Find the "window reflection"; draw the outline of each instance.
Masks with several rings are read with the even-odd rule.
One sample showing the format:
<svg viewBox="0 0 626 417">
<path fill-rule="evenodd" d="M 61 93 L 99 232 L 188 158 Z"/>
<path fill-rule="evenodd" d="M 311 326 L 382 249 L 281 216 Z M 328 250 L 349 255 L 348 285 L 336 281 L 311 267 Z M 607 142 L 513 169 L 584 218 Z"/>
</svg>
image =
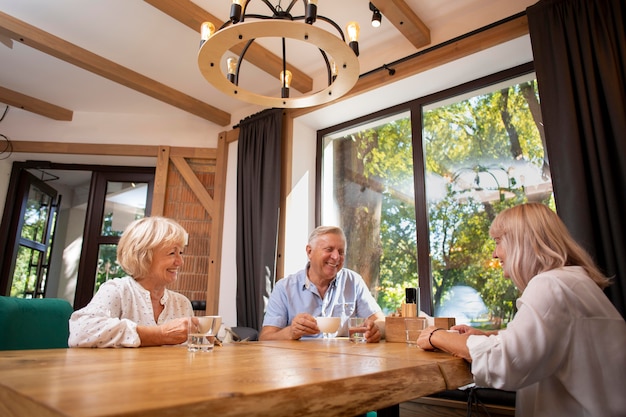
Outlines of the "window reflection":
<svg viewBox="0 0 626 417">
<path fill-rule="evenodd" d="M 101 226 L 101 236 L 119 237 L 132 221 L 145 217 L 146 213 L 146 204 L 148 193 L 148 184 L 146 183 L 108 181 L 107 184 L 103 218 Z M 94 295 L 103 283 L 114 278 L 127 275 L 117 263 L 117 243 L 98 244 L 98 254 L 94 290 Z"/>
<path fill-rule="evenodd" d="M 145 183 L 123 182 L 114 182 L 108 181 L 107 187 L 104 214 L 105 213 L 101 227 L 102 236 L 119 236 L 131 222 L 145 216 L 145 208 L 148 190 L 148 185 Z"/>
<path fill-rule="evenodd" d="M 508 207 L 529 201 L 536 201 L 553 205 L 551 180 L 542 138 L 542 126 L 536 122 L 542 118 L 530 111 L 538 101 L 538 94 L 533 73 L 523 77 L 427 106 L 423 112 L 423 145 L 426 162 L 425 171 L 432 281 L 432 293 L 435 316 L 456 317 L 456 322 L 489 329 L 505 327 L 514 314 L 517 293 L 511 281 L 503 277 L 499 264 L 491 259 L 494 246 L 488 234 L 488 229 L 496 214 Z"/>
<path fill-rule="evenodd" d="M 321 224 L 337 224 L 345 229 L 348 241 L 346 266 L 362 274 L 386 314 L 395 311 L 404 300 L 404 288 L 420 285 L 422 294 L 430 295 L 434 316 L 455 317 L 457 322 L 488 329 L 505 327 L 514 314 L 517 293 L 512 283 L 503 277 L 498 262 L 492 259 L 494 244 L 488 236 L 489 226 L 497 213 L 508 207 L 529 201 L 541 202 L 555 208 L 535 75 L 531 73 L 503 81 L 495 76 L 474 90 L 461 96 L 445 92 L 430 97 L 447 97 L 426 105 L 423 98 L 406 104 L 407 112 L 390 115 L 393 109 L 373 114 L 368 122 L 323 132 L 320 195 Z M 419 136 L 414 134 L 418 120 L 421 130 Z M 428 276 L 417 276 L 418 270 Z M 419 186 L 414 190 L 413 181 Z"/>
</svg>

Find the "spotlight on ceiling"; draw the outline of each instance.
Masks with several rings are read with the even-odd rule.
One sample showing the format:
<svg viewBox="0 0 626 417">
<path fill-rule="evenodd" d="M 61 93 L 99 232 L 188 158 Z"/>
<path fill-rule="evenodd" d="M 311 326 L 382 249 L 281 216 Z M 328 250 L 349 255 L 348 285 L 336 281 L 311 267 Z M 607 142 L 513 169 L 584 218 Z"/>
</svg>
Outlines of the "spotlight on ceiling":
<svg viewBox="0 0 626 417">
<path fill-rule="evenodd" d="M 375 5 L 370 2 L 369 5 L 370 10 L 373 12 L 371 23 L 373 27 L 377 28 L 380 27 L 382 19 L 382 15 L 380 11 L 377 9 Z"/>
</svg>

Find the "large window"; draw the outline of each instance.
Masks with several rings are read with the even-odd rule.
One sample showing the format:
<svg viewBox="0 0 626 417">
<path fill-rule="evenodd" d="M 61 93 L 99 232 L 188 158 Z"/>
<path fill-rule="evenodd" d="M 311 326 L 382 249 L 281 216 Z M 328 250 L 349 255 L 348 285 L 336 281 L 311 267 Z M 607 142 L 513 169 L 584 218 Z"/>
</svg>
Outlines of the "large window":
<svg viewBox="0 0 626 417">
<path fill-rule="evenodd" d="M 507 207 L 527 201 L 539 201 L 554 206 L 548 161 L 545 152 L 538 94 L 532 66 L 528 64 L 518 68 L 377 113 L 373 115 L 319 132 L 320 182 L 319 223 L 341 225 L 346 232 L 348 243 L 346 266 L 361 273 L 386 313 L 396 310 L 404 300 L 404 288 L 419 286 L 421 290 L 421 309 L 430 314 L 457 318 L 457 322 L 485 328 L 503 328 L 514 314 L 514 301 L 517 295 L 511 282 L 503 277 L 497 263 L 492 258 L 494 246 L 488 235 L 489 225 L 497 213 Z"/>
</svg>

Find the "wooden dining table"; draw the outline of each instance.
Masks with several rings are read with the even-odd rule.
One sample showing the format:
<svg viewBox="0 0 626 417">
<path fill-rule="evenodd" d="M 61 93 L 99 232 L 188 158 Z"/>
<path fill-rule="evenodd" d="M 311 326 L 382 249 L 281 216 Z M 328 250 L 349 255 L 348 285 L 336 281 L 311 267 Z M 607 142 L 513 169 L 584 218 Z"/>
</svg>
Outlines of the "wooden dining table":
<svg viewBox="0 0 626 417">
<path fill-rule="evenodd" d="M 354 416 L 448 389 L 454 389 L 472 382 L 469 365 L 463 360 L 441 352 L 426 352 L 403 343 L 354 344 L 343 338 L 329 339 L 232 343 L 217 347 L 211 352 L 188 352 L 184 346 L 141 348 L 100 349 L 71 348 L 67 349 L 0 351 L 0 416 L 74 417 L 151 416 L 276 416 Z"/>
</svg>

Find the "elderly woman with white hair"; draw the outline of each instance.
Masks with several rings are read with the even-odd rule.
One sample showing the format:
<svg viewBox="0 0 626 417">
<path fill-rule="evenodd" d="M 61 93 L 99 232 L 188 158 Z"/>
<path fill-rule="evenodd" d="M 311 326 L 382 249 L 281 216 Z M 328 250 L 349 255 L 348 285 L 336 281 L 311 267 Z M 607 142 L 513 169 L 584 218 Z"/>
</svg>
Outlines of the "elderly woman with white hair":
<svg viewBox="0 0 626 417">
<path fill-rule="evenodd" d="M 131 223 L 124 232 L 117 247 L 117 262 L 129 276 L 110 280 L 102 284 L 93 298 L 87 306 L 73 313 L 69 322 L 70 334 L 68 343 L 70 347 L 132 347 L 182 344 L 187 341 L 188 318 L 194 315 L 191 303 L 185 296 L 165 288 L 177 280 L 179 271 L 183 264 L 182 256 L 188 233 L 176 222 L 167 218 L 155 216 L 142 218 Z"/>
</svg>

